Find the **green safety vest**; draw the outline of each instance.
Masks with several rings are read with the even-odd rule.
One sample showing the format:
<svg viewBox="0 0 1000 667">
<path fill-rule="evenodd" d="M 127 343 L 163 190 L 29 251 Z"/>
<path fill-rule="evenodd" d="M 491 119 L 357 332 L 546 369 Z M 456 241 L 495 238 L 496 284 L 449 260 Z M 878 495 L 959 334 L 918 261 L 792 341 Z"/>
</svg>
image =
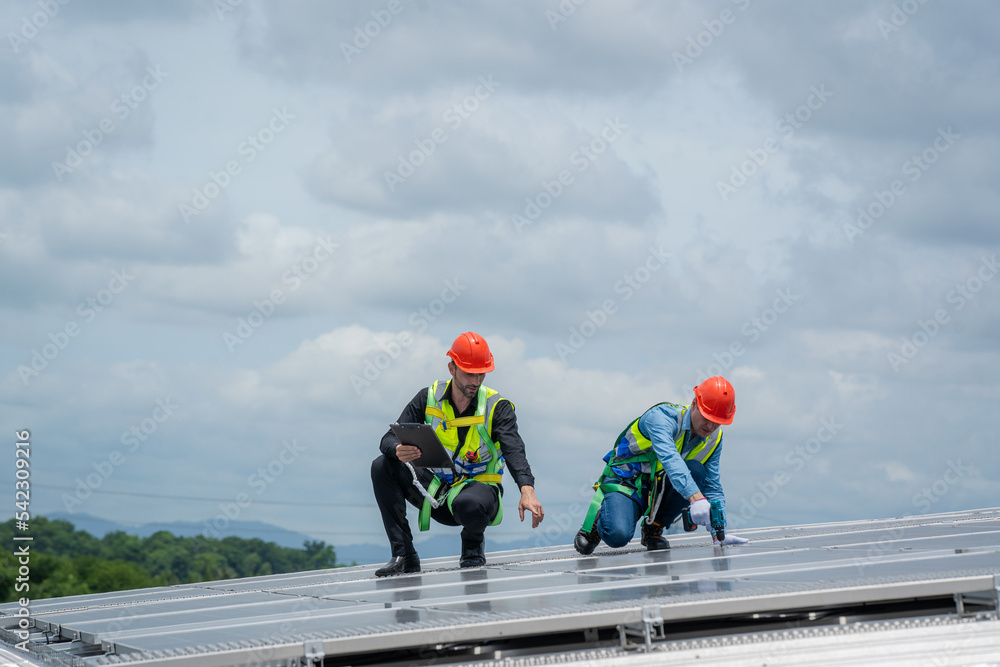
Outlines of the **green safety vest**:
<svg viewBox="0 0 1000 667">
<path fill-rule="evenodd" d="M 662 485 L 655 484 L 663 468 L 652 447 L 652 442 L 639 428 L 640 415 L 619 434 L 603 472 L 594 485 L 595 494 L 583 525 L 584 532 L 590 532 L 599 509 L 606 493 L 616 491 L 639 500 L 648 495 L 644 516 L 649 514 L 655 504 L 654 490 L 662 493 L 666 482 Z M 718 429 L 714 440 L 704 440 L 683 456 L 685 461 L 693 460 L 705 464 L 716 450 L 722 440 L 722 430 Z M 637 463 L 641 470 L 634 480 L 621 478 L 613 468 Z M 664 402 L 654 405 L 650 409 L 663 405 L 670 405 L 680 409 L 677 419 L 678 425 L 682 424 L 690 407 Z M 674 443 L 677 451 L 681 453 L 690 430 L 678 430 Z M 609 477 L 619 481 L 603 481 Z"/>
<path fill-rule="evenodd" d="M 451 454 L 458 477 L 448 468 L 428 468 L 435 475 L 427 489 L 429 494 L 439 502 L 445 502 L 450 511 L 454 499 L 470 480 L 497 486 L 501 483 L 504 464 L 503 456 L 491 437 L 494 412 L 498 402 L 505 399 L 496 391 L 481 384 L 476 399 L 476 411 L 473 416 L 456 417 L 451 403 L 447 396 L 448 381 L 436 381 L 428 388 L 425 421 L 433 427 L 441 443 Z M 429 530 L 431 508 L 430 500 L 425 499 L 420 511 L 418 526 L 421 531 Z M 490 526 L 499 525 L 503 516 L 502 499 L 499 509 Z M 458 427 L 468 427 L 464 443 L 460 443 L 458 437 Z"/>
</svg>

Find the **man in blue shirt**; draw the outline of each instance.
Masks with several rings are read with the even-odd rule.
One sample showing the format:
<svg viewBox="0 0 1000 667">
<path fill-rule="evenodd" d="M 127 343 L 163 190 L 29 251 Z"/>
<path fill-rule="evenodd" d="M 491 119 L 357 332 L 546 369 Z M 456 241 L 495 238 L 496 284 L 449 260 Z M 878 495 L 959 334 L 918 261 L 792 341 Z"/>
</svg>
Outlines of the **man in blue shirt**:
<svg viewBox="0 0 1000 667">
<path fill-rule="evenodd" d="M 602 539 L 611 547 L 623 547 L 633 538 L 636 522 L 642 517 L 642 544 L 649 550 L 669 549 L 669 544 L 663 536 L 663 529 L 677 519 L 683 510 L 689 508 L 692 522 L 711 528 L 710 500 L 719 500 L 724 513 L 725 499 L 718 472 L 723 440 L 720 425 L 732 423 L 735 412 L 735 395 L 732 385 L 723 377 L 715 375 L 694 388 L 695 400 L 688 406 L 666 403 L 655 405 L 627 426 L 619 436 L 614 447 L 604 458 L 606 464 L 590 511 L 574 541 L 575 548 L 583 555 L 591 554 Z M 744 544 L 747 540 L 727 533 L 723 544 Z"/>
</svg>

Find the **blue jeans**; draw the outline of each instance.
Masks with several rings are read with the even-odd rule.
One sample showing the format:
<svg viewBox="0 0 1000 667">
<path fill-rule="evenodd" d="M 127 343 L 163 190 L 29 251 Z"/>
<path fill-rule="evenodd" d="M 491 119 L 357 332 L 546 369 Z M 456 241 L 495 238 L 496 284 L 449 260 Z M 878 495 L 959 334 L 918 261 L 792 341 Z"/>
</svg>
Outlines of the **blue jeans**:
<svg viewBox="0 0 1000 667">
<path fill-rule="evenodd" d="M 618 491 L 606 494 L 601 507 L 601 512 L 597 522 L 597 529 L 602 541 L 614 548 L 624 547 L 633 537 L 636 523 L 645 511 L 645 505 Z M 668 486 L 654 520 L 662 526 L 668 526 L 679 517 L 682 511 L 689 506 L 690 502 L 673 488 L 668 479 L 664 481 Z M 704 466 L 698 461 L 685 461 L 694 480 L 699 487 L 703 484 L 705 476 Z"/>
</svg>

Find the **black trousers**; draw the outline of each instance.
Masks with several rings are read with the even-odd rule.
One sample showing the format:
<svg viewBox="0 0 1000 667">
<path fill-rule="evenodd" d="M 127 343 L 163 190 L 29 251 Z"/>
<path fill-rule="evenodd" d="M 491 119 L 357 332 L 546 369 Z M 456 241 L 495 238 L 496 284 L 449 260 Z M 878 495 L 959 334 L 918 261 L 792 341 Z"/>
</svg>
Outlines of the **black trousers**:
<svg viewBox="0 0 1000 667">
<path fill-rule="evenodd" d="M 406 465 L 393 458 L 381 455 L 372 462 L 371 473 L 374 492 L 392 551 L 392 556 L 402 556 L 415 553 L 411 531 L 406 518 L 406 502 L 418 508 L 423 505 L 424 497 L 413 484 L 413 477 Z M 485 529 L 500 509 L 500 495 L 496 487 L 473 481 L 466 484 L 453 501 L 451 511 L 446 504 L 431 510 L 431 518 L 444 525 L 463 526 L 461 537 L 463 544 L 477 544 L 482 542 Z M 415 468 L 418 479 L 426 489 L 434 475 L 426 469 Z"/>
</svg>

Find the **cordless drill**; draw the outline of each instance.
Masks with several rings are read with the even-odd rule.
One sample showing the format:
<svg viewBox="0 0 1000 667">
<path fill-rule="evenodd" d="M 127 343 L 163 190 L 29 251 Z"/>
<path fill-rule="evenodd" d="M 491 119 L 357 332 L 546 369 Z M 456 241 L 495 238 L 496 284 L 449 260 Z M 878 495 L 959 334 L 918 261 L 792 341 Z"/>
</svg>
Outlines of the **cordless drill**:
<svg viewBox="0 0 1000 667">
<path fill-rule="evenodd" d="M 710 519 L 712 530 L 717 540 L 721 543 L 725 538 L 725 521 L 721 501 L 717 500 L 710 500 Z M 691 519 L 689 506 L 682 511 L 683 528 L 687 532 L 695 531 L 698 527 Z"/>
</svg>

